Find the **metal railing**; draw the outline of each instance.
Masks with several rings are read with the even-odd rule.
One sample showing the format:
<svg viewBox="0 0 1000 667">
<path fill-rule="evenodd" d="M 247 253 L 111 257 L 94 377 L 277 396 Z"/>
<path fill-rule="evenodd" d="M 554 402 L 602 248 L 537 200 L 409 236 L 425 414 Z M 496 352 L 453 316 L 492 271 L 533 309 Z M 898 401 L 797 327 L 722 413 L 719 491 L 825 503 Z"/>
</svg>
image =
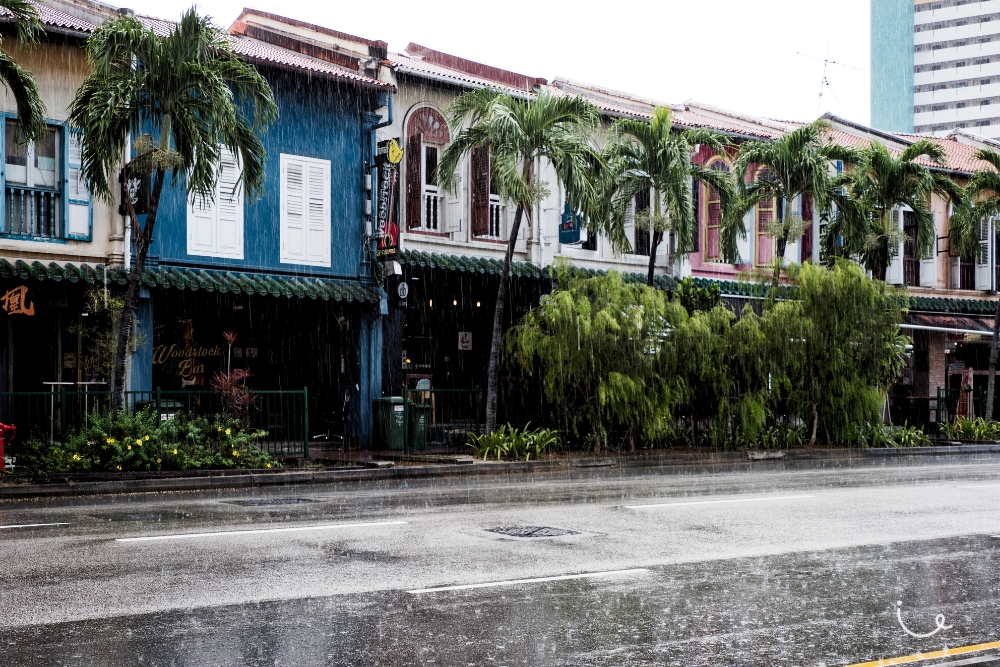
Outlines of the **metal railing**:
<svg viewBox="0 0 1000 667">
<path fill-rule="evenodd" d="M 57 239 L 63 237 L 61 194 L 56 191 L 24 186 L 7 185 L 5 189 L 5 217 L 2 233 L 6 235 L 33 238 Z"/>
<path fill-rule="evenodd" d="M 920 260 L 915 258 L 903 258 L 904 284 L 908 286 L 919 286 L 920 278 Z"/>
<path fill-rule="evenodd" d="M 983 416 L 985 401 L 985 392 L 982 388 L 968 389 L 954 389 L 937 387 L 937 404 L 935 417 L 937 422 L 952 422 L 958 417 L 970 419 Z"/>
<path fill-rule="evenodd" d="M 504 205 L 498 201 L 491 200 L 489 204 L 488 217 L 488 237 L 501 239 L 503 236 L 503 219 Z"/>
<path fill-rule="evenodd" d="M 29 438 L 46 439 L 53 442 L 69 433 L 86 427 L 95 414 L 109 412 L 111 404 L 111 391 L 70 391 L 70 387 L 64 386 L 49 392 L 0 392 L 0 422 L 18 426 L 17 440 L 23 442 Z M 249 415 L 250 429 L 266 431 L 266 435 L 256 440 L 262 449 L 275 456 L 309 456 L 309 441 L 308 388 L 297 390 L 252 390 L 257 402 Z M 127 391 L 125 397 L 127 409 L 133 412 L 150 407 L 164 422 L 180 413 L 208 417 L 225 413 L 220 393 L 209 390 L 165 390 L 158 388 L 151 391 Z"/>
<path fill-rule="evenodd" d="M 424 229 L 431 231 L 439 231 L 443 197 L 435 190 L 424 190 Z"/>
<path fill-rule="evenodd" d="M 484 414 L 483 409 L 484 393 L 478 387 L 471 389 L 403 389 L 404 419 L 404 455 L 413 451 L 432 450 L 461 450 L 465 448 L 470 433 L 480 435 L 483 431 Z"/>
</svg>

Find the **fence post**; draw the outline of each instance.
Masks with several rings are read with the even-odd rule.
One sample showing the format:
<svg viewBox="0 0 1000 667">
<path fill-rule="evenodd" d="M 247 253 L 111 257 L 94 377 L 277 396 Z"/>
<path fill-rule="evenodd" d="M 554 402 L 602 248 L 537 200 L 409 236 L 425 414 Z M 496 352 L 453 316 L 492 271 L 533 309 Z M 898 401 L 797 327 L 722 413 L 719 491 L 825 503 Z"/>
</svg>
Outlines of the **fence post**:
<svg viewBox="0 0 1000 667">
<path fill-rule="evenodd" d="M 408 397 L 409 391 L 408 387 L 404 386 L 403 390 L 404 422 L 403 431 L 404 429 L 404 451 L 403 449 L 404 456 L 408 456 L 409 450 L 409 401 Z"/>
<path fill-rule="evenodd" d="M 161 417 L 161 387 L 158 386 L 156 389 L 156 418 L 158 424 Z"/>
<path fill-rule="evenodd" d="M 475 386 L 473 398 L 475 407 L 476 423 L 476 435 L 480 435 L 480 390 L 479 386 Z"/>
<path fill-rule="evenodd" d="M 309 459 L 309 420 L 308 391 L 308 387 L 303 387 L 303 400 L 304 422 L 304 444 L 303 448 L 304 454 L 304 459 Z"/>
</svg>

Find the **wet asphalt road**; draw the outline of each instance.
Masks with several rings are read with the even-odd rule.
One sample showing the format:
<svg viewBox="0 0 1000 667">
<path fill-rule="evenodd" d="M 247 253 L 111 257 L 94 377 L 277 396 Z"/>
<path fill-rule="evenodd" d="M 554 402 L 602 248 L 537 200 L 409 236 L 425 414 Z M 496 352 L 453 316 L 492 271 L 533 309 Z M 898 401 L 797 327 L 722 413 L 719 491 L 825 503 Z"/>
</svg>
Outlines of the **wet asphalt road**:
<svg viewBox="0 0 1000 667">
<path fill-rule="evenodd" d="M 291 488 L 254 492 L 181 493 L 0 503 L 0 526 L 53 523 L 60 525 L 0 529 L 0 665 L 672 665 L 697 666 L 842 665 L 1000 641 L 1000 537 L 1000 457 L 952 457 L 816 465 L 772 463 L 636 472 L 590 470 L 550 475 Z M 539 525 L 576 532 L 559 537 L 514 539 L 489 532 L 489 528 Z M 616 575 L 417 593 L 420 589 L 621 571 Z M 917 663 L 1000 665 L 996 648 Z M 179 535 L 180 539 L 121 541 L 136 538 Z"/>
</svg>

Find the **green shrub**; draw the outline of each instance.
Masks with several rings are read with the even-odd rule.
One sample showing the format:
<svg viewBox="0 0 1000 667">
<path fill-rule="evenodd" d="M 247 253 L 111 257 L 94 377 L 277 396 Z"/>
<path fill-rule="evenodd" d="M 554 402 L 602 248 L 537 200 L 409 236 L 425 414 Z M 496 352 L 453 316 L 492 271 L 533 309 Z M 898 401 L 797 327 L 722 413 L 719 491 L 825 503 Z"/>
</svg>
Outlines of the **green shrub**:
<svg viewBox="0 0 1000 667">
<path fill-rule="evenodd" d="M 938 423 L 939 432 L 946 438 L 952 440 L 962 440 L 991 441 L 1000 439 L 1000 422 L 989 420 L 979 417 L 974 419 L 959 417 L 951 424 L 943 422 Z"/>
<path fill-rule="evenodd" d="M 36 439 L 26 441 L 18 465 L 38 473 L 208 469 L 213 468 L 263 468 L 280 467 L 280 463 L 259 447 L 257 442 L 267 432 L 243 430 L 235 419 L 219 415 L 210 418 L 178 413 L 174 418 L 161 422 L 151 407 L 132 413 L 126 411 L 92 415 L 88 429 L 70 433 L 63 442 L 52 444 Z"/>
<path fill-rule="evenodd" d="M 556 430 L 543 428 L 532 430 L 528 428 L 529 424 L 523 429 L 513 428 L 508 424 L 497 427 L 492 433 L 480 435 L 469 434 L 470 441 L 467 445 L 474 449 L 476 456 L 480 456 L 486 461 L 491 455 L 498 459 L 509 457 L 528 460 L 533 457 L 538 460 L 547 452 L 561 447 L 561 437 Z"/>
</svg>

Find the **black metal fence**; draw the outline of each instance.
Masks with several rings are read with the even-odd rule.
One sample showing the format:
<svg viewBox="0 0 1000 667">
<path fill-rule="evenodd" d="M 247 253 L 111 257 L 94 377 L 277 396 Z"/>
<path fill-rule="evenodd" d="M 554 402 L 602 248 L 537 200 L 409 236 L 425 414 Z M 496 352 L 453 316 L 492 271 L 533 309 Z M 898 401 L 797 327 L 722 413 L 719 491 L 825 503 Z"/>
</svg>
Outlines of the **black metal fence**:
<svg viewBox="0 0 1000 667">
<path fill-rule="evenodd" d="M 66 434 L 85 428 L 94 415 L 109 412 L 111 405 L 111 391 L 81 391 L 62 385 L 48 392 L 0 392 L 0 422 L 17 426 L 19 441 L 34 438 L 55 442 Z M 250 428 L 267 432 L 258 441 L 263 449 L 275 456 L 309 456 L 309 441 L 308 388 L 297 390 L 254 390 L 255 402 L 249 413 Z M 180 413 L 208 417 L 225 413 L 221 395 L 211 390 L 165 390 L 159 388 L 151 391 L 126 391 L 126 406 L 131 412 L 150 408 L 163 422 Z"/>
<path fill-rule="evenodd" d="M 459 450 L 465 447 L 470 433 L 479 434 L 483 433 L 485 392 L 477 388 L 471 389 L 403 389 L 404 453 L 429 450 Z"/>
</svg>

